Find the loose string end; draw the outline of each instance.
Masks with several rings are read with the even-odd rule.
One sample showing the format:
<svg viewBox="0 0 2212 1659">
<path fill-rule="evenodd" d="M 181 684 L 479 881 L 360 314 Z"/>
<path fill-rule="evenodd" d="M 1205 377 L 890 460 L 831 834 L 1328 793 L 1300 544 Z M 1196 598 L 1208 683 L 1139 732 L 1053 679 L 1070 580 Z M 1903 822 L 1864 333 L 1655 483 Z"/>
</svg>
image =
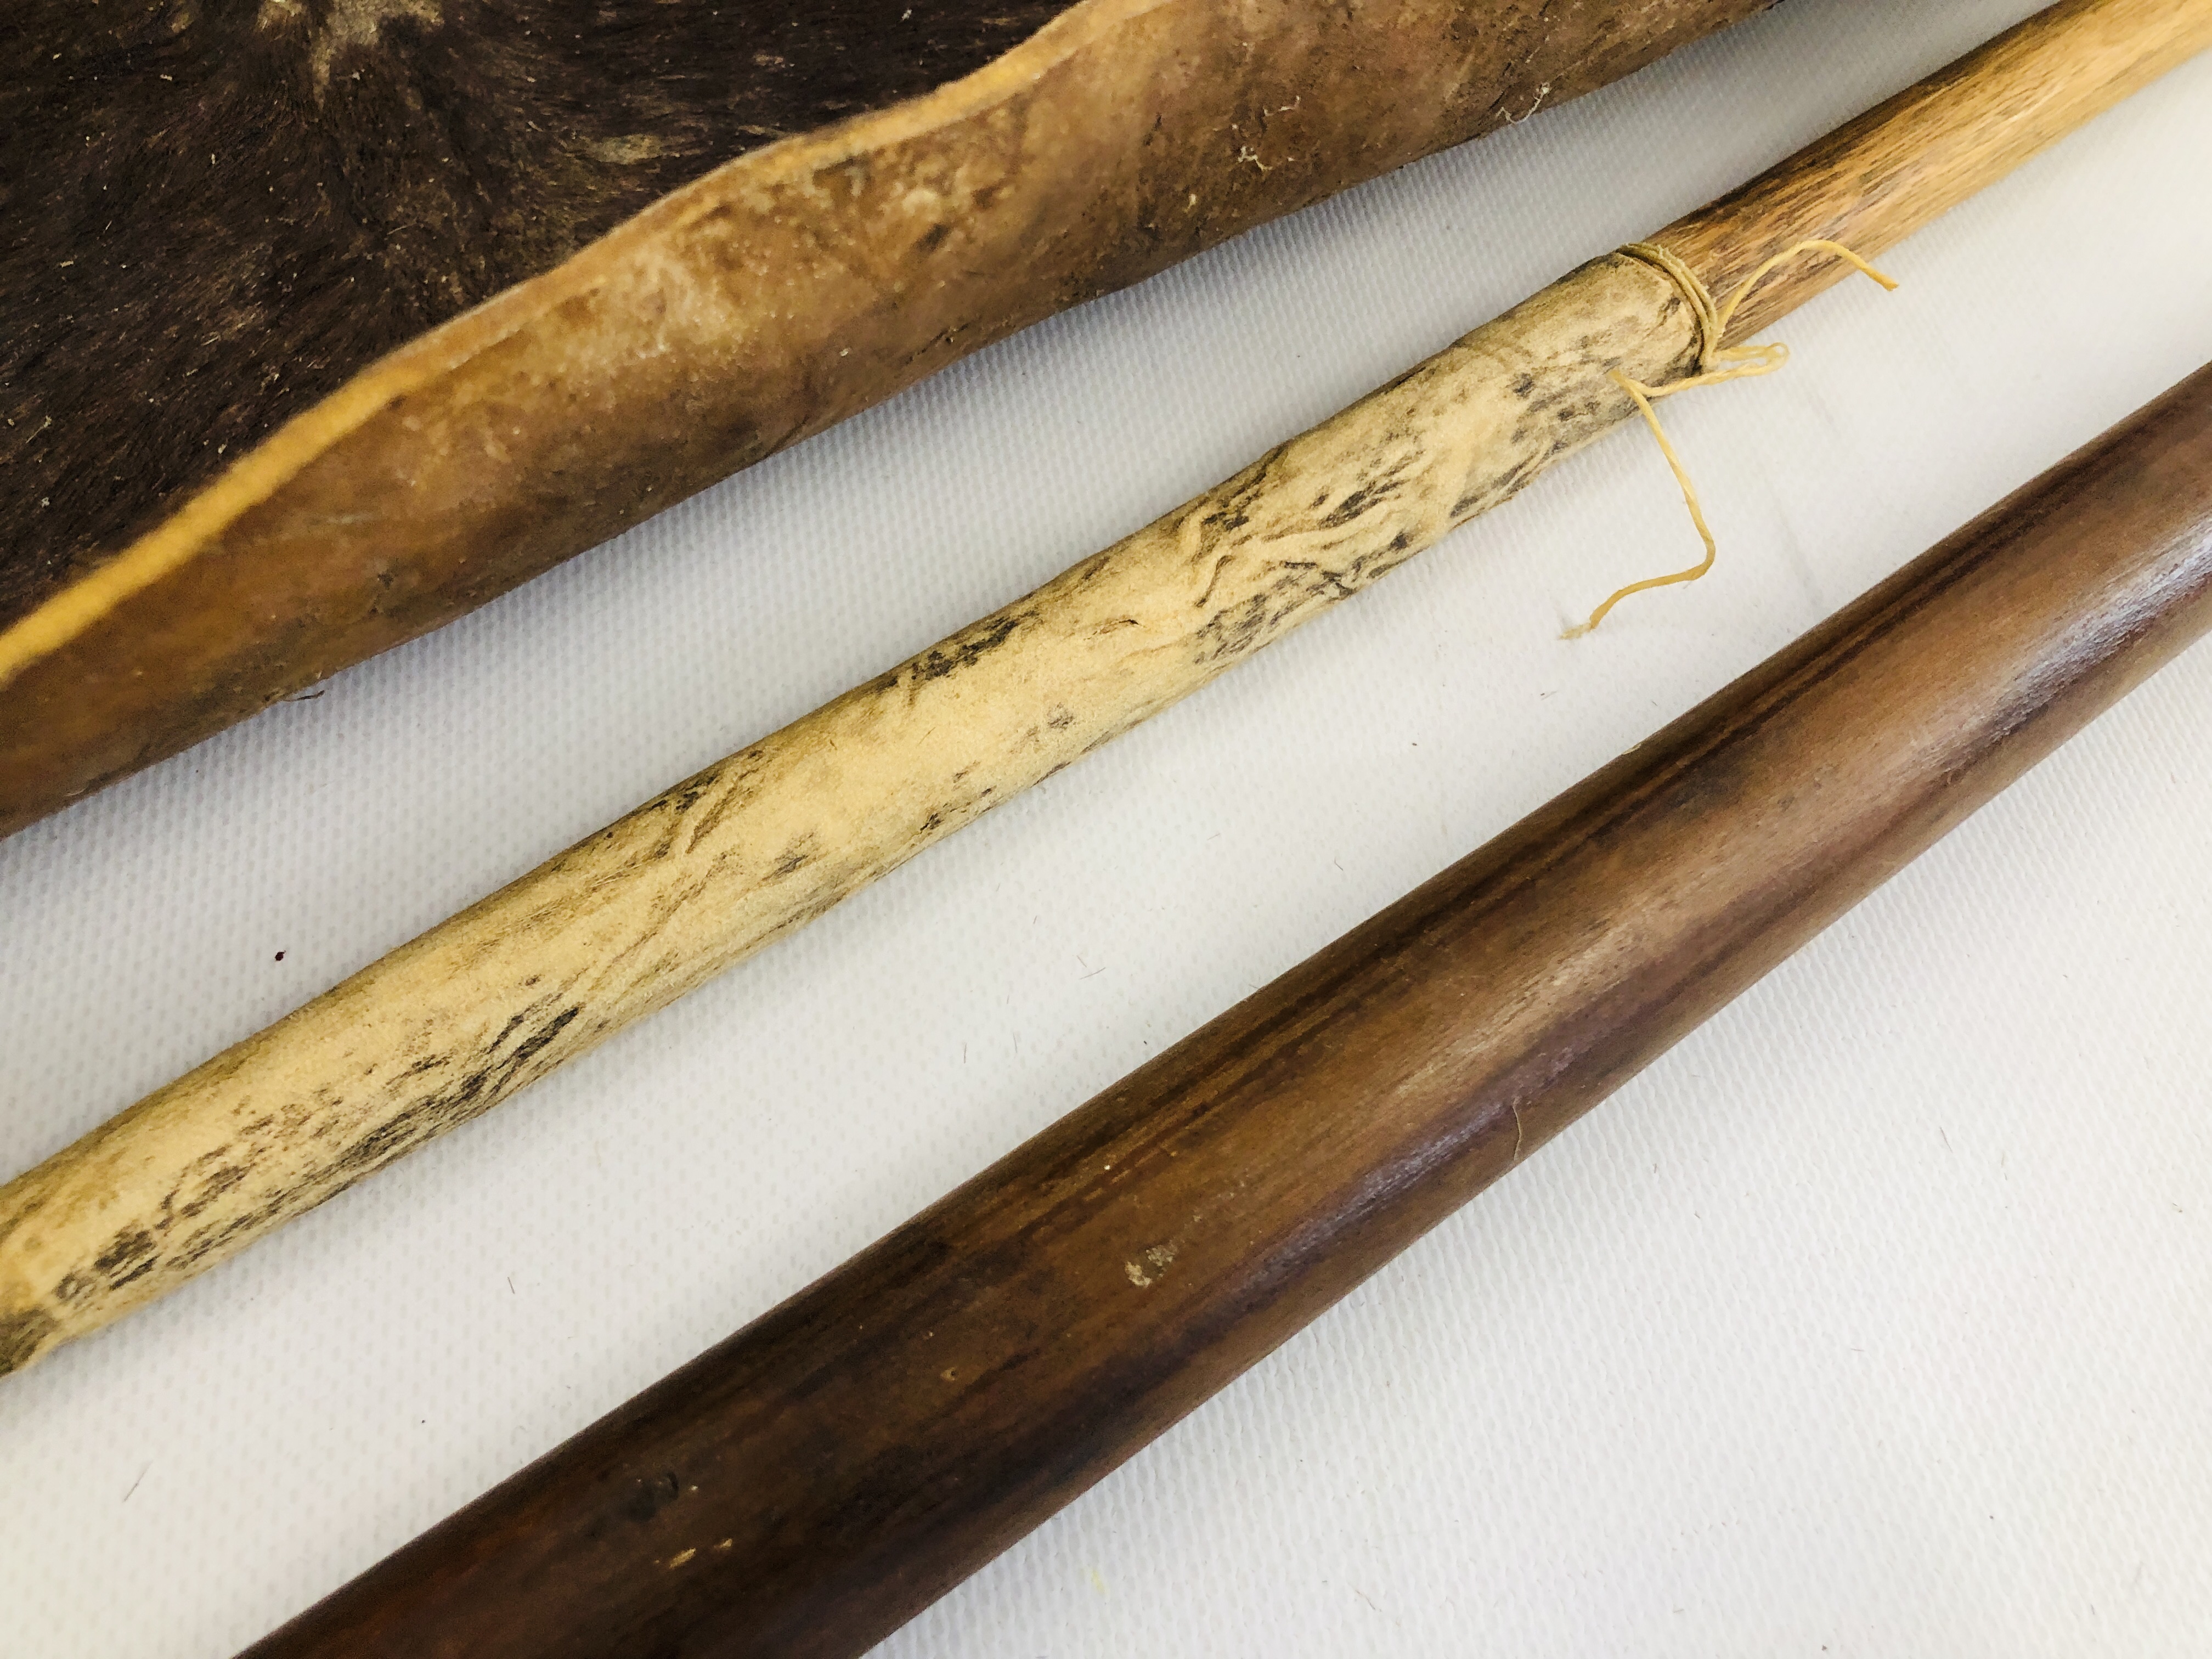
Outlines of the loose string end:
<svg viewBox="0 0 2212 1659">
<path fill-rule="evenodd" d="M 1895 291 L 1900 284 L 1860 255 L 1840 242 L 1819 238 L 1802 240 L 1765 261 L 1741 283 L 1716 313 L 1718 337 L 1724 337 L 1737 310 L 1760 282 L 1778 267 L 1808 252 L 1825 252 L 1841 258 L 1887 291 Z"/>
<path fill-rule="evenodd" d="M 1597 607 L 1585 622 L 1567 628 L 1560 637 L 1573 641 L 1593 632 L 1618 603 L 1638 592 L 1697 580 L 1711 570 L 1717 557 L 1717 543 L 1704 516 L 1695 488 L 1656 416 L 1652 400 L 1696 386 L 1772 374 L 1787 363 L 1790 351 L 1781 342 L 1725 349 L 1721 343 L 1737 310 L 1756 286 L 1777 267 L 1806 252 L 1818 251 L 1839 256 L 1888 292 L 1900 284 L 1849 247 L 1829 239 L 1804 239 L 1761 264 L 1733 291 L 1724 304 L 1717 305 L 1693 270 L 1663 245 L 1631 243 L 1623 251 L 1658 267 L 1687 298 L 1698 323 L 1700 340 L 1698 372 L 1662 387 L 1645 386 L 1615 370 L 1609 376 L 1627 392 L 1659 446 L 1680 488 L 1686 505 L 1706 550 L 1703 561 L 1688 569 L 1636 582 L 1619 589 Z"/>
<path fill-rule="evenodd" d="M 1694 484 L 1657 417 L 1650 400 L 1651 389 L 1615 370 L 1609 374 L 1629 394 L 1652 433 L 1676 479 L 1687 509 L 1705 547 L 1705 556 L 1698 564 L 1678 572 L 1646 579 L 1620 588 L 1597 606 L 1584 623 L 1565 630 L 1563 639 L 1577 639 L 1595 630 L 1614 606 L 1634 592 L 1697 580 L 1711 570 L 1717 559 L 1717 543 L 1705 518 Z"/>
</svg>

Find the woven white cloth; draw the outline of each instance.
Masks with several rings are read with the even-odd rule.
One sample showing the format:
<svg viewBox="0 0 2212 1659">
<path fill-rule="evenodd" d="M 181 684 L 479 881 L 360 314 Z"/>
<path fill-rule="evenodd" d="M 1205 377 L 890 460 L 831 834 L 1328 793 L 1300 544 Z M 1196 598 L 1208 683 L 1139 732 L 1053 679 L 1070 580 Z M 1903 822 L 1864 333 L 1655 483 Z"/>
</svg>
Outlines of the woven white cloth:
<svg viewBox="0 0 2212 1659">
<path fill-rule="evenodd" d="M 803 933 L 165 1303 L 0 1386 L 0 1648 L 10 1659 L 215 1659 L 258 1635 L 855 1250 L 1095 1091 L 1709 693 L 2212 355 L 2212 60 L 2186 67 L 1896 251 L 1894 296 L 1854 282 L 1775 331 L 1794 348 L 1778 375 L 1687 394 L 1664 407 L 1720 538 L 1708 580 L 1632 600 L 1575 643 L 1558 636 L 1619 584 L 1696 557 L 1697 545 L 1661 457 L 1629 429 L 1206 692 L 957 837 Z M 1181 1656 L 2199 1655 L 2212 1624 L 2212 652 L 2199 647 L 1627 1088 L 1293 1343 L 885 1644 L 896 1659 L 1179 1659 Z M 663 786 L 994 607 L 1312 422 L 1581 260 L 1669 221 L 2025 14 L 2026 0 L 1800 0 L 1571 106 L 1407 170 L 1034 330 L 675 510 L 434 635 L 0 845 L 0 1176 L 28 1164 Z"/>
</svg>

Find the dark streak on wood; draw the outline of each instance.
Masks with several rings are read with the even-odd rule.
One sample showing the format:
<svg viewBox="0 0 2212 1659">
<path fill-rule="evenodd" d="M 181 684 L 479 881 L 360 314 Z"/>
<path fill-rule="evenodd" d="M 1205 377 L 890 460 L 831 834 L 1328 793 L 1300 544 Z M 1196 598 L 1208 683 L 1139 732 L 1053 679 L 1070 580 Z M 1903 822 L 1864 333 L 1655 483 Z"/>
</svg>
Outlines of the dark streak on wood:
<svg viewBox="0 0 2212 1659">
<path fill-rule="evenodd" d="M 969 666 L 1002 645 L 1031 618 L 1027 613 L 1001 614 L 963 631 L 942 645 L 930 648 L 911 661 L 911 677 L 915 683 L 940 679 Z"/>
<path fill-rule="evenodd" d="M 57 1323 L 51 1315 L 40 1309 L 33 1309 L 0 1317 L 0 1376 L 27 1364 L 31 1357 L 39 1352 Z"/>
<path fill-rule="evenodd" d="M 532 1018 L 532 1009 L 511 1015 L 477 1064 L 450 1084 L 423 1094 L 337 1154 L 319 1180 L 313 1200 L 319 1204 L 416 1146 L 471 1119 L 502 1097 L 517 1076 L 581 1013 L 581 1006 L 570 1006 L 551 1015 L 507 1054 L 499 1053 L 509 1037 Z M 250 1212 L 195 1231 L 187 1226 L 230 1189 L 248 1180 L 263 1154 L 283 1150 L 286 1137 L 256 1135 L 202 1160 L 193 1171 L 189 1199 L 183 1186 L 164 1195 L 158 1229 L 134 1225 L 121 1231 L 93 1264 L 111 1291 L 157 1269 L 200 1262 L 219 1254 L 234 1237 L 258 1231 L 296 1200 L 286 1194 Z M 99 1287 L 88 1278 L 71 1273 L 55 1292 L 64 1301 L 79 1301 Z M 403 1077 L 422 1076 L 455 1065 L 451 1055 L 431 1055 L 406 1068 Z M 264 1117 L 256 1127 L 265 1130 L 272 1121 Z"/>
<path fill-rule="evenodd" d="M 496 1054 L 501 1042 L 528 1011 L 511 1019 L 486 1052 L 483 1061 L 449 1086 L 419 1098 L 368 1133 L 334 1159 L 331 1169 L 336 1191 L 472 1117 L 504 1097 L 514 1078 L 582 1012 L 581 1005 L 572 1005 L 551 1017 L 503 1057 Z"/>
</svg>

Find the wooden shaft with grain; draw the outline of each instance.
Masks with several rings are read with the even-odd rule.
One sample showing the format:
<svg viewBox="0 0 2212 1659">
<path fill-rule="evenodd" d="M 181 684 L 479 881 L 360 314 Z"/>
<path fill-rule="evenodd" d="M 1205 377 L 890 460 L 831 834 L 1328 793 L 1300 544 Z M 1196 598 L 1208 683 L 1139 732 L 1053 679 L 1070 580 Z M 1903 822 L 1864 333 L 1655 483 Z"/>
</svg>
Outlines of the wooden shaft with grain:
<svg viewBox="0 0 2212 1659">
<path fill-rule="evenodd" d="M 250 1659 L 435 1659 L 495 1651 L 519 1659 L 605 1659 L 641 1653 L 826 1658 L 860 1652 L 1158 1434 L 1725 1003 L 2212 624 L 2212 368 L 2204 369 L 1687 716 L 1125 1079 L 830 1275 L 499 1486 L 249 1650 Z"/>
<path fill-rule="evenodd" d="M 817 915 L 946 834 L 1153 714 L 1517 491 L 1553 461 L 1629 418 L 1634 407 L 1612 373 L 1660 386 L 1692 370 L 1700 345 L 1692 309 L 1671 280 L 1640 259 L 1610 254 L 1586 265 L 1309 433 L 1022 599 L 677 787 L 185 1076 L 0 1189 L 0 1374 L 157 1297 Z M 2212 0 L 2075 0 L 2045 11 L 1934 79 L 1942 95 L 1909 91 L 1664 236 L 1713 287 L 1808 236 L 1886 246 L 2212 40 Z M 1811 293 L 1819 271 L 1797 274 L 1789 291 Z"/>
</svg>

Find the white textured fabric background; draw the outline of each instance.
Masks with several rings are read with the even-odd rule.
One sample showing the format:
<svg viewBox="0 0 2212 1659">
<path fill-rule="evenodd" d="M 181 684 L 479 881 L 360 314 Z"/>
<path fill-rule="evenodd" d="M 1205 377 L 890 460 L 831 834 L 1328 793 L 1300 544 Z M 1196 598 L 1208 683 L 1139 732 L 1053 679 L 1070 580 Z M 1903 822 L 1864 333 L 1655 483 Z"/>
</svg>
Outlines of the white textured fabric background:
<svg viewBox="0 0 2212 1659">
<path fill-rule="evenodd" d="M 1630 602 L 1589 641 L 1558 634 L 1619 582 L 1688 562 L 1695 541 L 1650 440 L 1620 434 L 1308 630 L 603 1050 L 156 1308 L 0 1387 L 0 1650 L 13 1659 L 213 1659 L 252 1638 L 858 1249 L 1022 1139 L 1710 692 L 2212 354 L 2212 60 L 2183 70 L 1888 257 L 1899 294 L 1854 283 L 1785 322 L 1789 369 L 1666 405 L 1723 545 L 1710 580 Z M 2212 651 L 2198 647 L 1571 1132 L 1194 1417 L 885 1644 L 893 1659 L 1330 1655 L 2200 1655 L 2212 1650 Z M 1800 0 L 1610 90 L 1364 188 L 1007 343 L 486 608 L 0 846 L 0 1176 L 30 1164 L 131 1100 L 652 793 L 1107 544 L 1589 256 L 1659 226 L 2023 15 L 2026 0 Z"/>
</svg>

